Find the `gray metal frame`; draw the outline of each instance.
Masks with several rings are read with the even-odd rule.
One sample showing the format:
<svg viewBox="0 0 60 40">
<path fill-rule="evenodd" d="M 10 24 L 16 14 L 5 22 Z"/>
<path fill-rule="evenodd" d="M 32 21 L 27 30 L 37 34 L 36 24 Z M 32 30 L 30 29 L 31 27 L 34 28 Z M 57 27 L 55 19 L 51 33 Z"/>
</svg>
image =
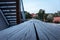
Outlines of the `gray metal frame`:
<svg viewBox="0 0 60 40">
<path fill-rule="evenodd" d="M 25 21 L 26 20 L 24 10 L 23 0 L 20 0 L 21 9 L 22 13 L 23 21 Z"/>
<path fill-rule="evenodd" d="M 1 12 L 1 8 L 0 10 L 1 14 L 6 22 L 7 24 L 8 26 L 9 24 L 2 11 Z"/>
</svg>

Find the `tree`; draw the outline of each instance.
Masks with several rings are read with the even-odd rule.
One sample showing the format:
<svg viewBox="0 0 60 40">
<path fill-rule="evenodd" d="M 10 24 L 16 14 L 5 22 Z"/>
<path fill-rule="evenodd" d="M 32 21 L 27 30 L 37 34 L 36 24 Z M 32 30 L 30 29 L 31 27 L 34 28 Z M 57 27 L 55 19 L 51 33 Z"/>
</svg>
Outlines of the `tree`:
<svg viewBox="0 0 60 40">
<path fill-rule="evenodd" d="M 50 22 L 52 22 L 53 18 L 53 14 L 49 14 L 47 17 L 47 20 Z"/>
<path fill-rule="evenodd" d="M 58 14 L 56 13 L 54 13 L 54 17 L 58 17 Z"/>
<path fill-rule="evenodd" d="M 45 13 L 44 16 L 44 21 L 47 22 L 47 18 L 48 14 Z"/>
<path fill-rule="evenodd" d="M 30 19 L 31 18 L 31 14 L 28 12 L 26 11 L 24 12 L 26 16 L 26 19 Z"/>
<path fill-rule="evenodd" d="M 60 16 L 60 11 L 59 12 L 58 10 L 57 15 Z"/>
<path fill-rule="evenodd" d="M 37 13 L 40 20 L 43 20 L 44 18 L 45 11 L 46 10 L 40 9 L 38 13 Z"/>
<path fill-rule="evenodd" d="M 60 17 L 60 11 L 56 11 L 58 12 L 54 13 L 54 17 Z"/>
</svg>

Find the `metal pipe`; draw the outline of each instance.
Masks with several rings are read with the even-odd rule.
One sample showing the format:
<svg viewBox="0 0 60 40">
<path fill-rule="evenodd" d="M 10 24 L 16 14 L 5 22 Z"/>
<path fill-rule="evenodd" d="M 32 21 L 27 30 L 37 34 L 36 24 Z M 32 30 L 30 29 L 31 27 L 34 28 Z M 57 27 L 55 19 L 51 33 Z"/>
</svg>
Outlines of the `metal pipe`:
<svg viewBox="0 0 60 40">
<path fill-rule="evenodd" d="M 23 0 L 20 0 L 21 9 L 22 13 L 23 21 L 27 20 L 25 18 L 24 8 L 23 1 Z"/>
<path fill-rule="evenodd" d="M 4 15 L 2 11 L 1 10 L 0 8 L 0 12 L 7 24 L 9 25 L 9 24 Z"/>
</svg>

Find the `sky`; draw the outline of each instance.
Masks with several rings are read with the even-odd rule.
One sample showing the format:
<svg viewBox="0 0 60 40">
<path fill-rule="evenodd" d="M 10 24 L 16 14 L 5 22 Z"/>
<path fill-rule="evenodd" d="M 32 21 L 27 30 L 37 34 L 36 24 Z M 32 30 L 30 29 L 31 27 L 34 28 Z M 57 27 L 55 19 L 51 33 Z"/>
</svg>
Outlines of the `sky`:
<svg viewBox="0 0 60 40">
<path fill-rule="evenodd" d="M 32 13 L 36 13 L 40 10 L 38 9 L 41 9 L 45 10 L 46 13 L 53 13 L 59 11 L 60 11 L 60 0 L 23 0 L 24 8 L 24 10 L 29 12 Z"/>
</svg>

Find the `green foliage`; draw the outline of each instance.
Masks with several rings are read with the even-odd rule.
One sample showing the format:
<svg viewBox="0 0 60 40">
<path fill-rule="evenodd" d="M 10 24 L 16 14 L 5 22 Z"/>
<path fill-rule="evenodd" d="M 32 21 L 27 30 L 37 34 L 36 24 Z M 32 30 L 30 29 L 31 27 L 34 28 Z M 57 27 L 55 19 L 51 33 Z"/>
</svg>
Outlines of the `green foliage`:
<svg viewBox="0 0 60 40">
<path fill-rule="evenodd" d="M 48 14 L 46 14 L 45 12 L 44 16 L 47 21 L 47 19 Z"/>
<path fill-rule="evenodd" d="M 58 13 L 54 13 L 54 17 L 60 17 L 60 11 L 56 12 Z"/>
<path fill-rule="evenodd" d="M 50 22 L 52 22 L 53 18 L 53 14 L 49 14 L 47 17 L 47 20 Z"/>
<path fill-rule="evenodd" d="M 60 11 L 58 11 L 58 12 L 53 14 L 51 13 L 52 14 L 46 13 L 45 14 L 45 10 L 42 9 L 41 8 L 37 14 L 38 16 L 33 17 L 36 19 L 42 20 L 42 22 L 45 18 L 45 21 L 49 22 L 53 22 L 52 21 L 54 17 L 58 17 L 59 16 L 60 18 Z M 32 18 L 30 13 L 26 11 L 25 10 L 26 19 L 31 19 Z"/>
<path fill-rule="evenodd" d="M 40 9 L 38 13 L 37 13 L 40 20 L 43 20 L 44 18 L 45 11 L 42 9 Z"/>
<path fill-rule="evenodd" d="M 25 11 L 26 19 L 30 19 L 31 18 L 31 14 L 29 12 Z"/>
</svg>

